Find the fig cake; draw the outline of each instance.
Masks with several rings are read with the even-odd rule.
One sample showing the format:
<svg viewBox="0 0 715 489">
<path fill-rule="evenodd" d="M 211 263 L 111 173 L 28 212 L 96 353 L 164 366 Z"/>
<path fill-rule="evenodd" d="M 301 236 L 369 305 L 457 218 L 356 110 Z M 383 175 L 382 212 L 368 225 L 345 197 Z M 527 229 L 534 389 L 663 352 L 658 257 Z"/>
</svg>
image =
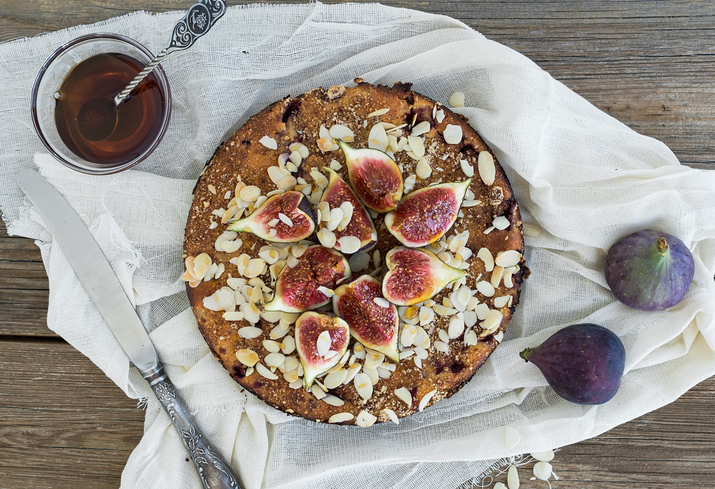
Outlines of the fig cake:
<svg viewBox="0 0 715 489">
<path fill-rule="evenodd" d="M 391 87 L 373 85 L 357 79 L 354 86 L 316 89 L 296 97 L 286 97 L 254 115 L 216 150 L 197 182 L 185 232 L 184 251 L 187 292 L 201 332 L 212 352 L 240 385 L 279 410 L 319 422 L 368 426 L 409 416 L 457 392 L 475 373 L 499 344 L 519 299 L 519 288 L 529 272 L 523 258 L 523 231 L 518 204 L 503 170 L 489 147 L 463 117 L 400 82 Z"/>
</svg>

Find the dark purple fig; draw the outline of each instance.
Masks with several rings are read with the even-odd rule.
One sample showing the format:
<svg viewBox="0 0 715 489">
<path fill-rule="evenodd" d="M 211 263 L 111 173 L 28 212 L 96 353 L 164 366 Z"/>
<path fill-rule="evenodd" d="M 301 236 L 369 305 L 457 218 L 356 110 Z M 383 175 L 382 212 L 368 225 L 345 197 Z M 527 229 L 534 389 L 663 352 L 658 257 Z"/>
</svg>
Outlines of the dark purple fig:
<svg viewBox="0 0 715 489">
<path fill-rule="evenodd" d="M 617 299 L 630 307 L 649 311 L 666 309 L 680 302 L 687 292 L 694 276 L 694 262 L 691 252 L 681 240 L 667 233 L 646 229 L 627 236 L 611 247 L 606 258 L 605 279 Z"/>
<path fill-rule="evenodd" d="M 360 242 L 358 250 L 353 249 L 344 251 L 350 253 L 371 248 L 377 241 L 377 233 L 371 218 L 364 206 L 351 189 L 334 170 L 325 167 L 324 171 L 329 175 L 329 182 L 321 198 L 321 203 L 326 201 L 330 209 L 340 208 L 344 210 L 347 202 L 350 214 L 342 219 L 349 221 L 345 227 L 341 222 L 332 230 L 334 222 L 321 220 L 319 224 L 320 228 L 327 227 L 335 234 L 336 240 L 334 248 L 342 251 L 340 239 L 347 236 L 357 237 Z"/>
<path fill-rule="evenodd" d="M 296 347 L 304 372 L 304 384 L 306 388 L 310 388 L 315 378 L 335 366 L 347 350 L 350 337 L 350 329 L 347 323 L 340 318 L 312 312 L 305 312 L 297 320 L 295 324 L 295 337 Z"/>
<path fill-rule="evenodd" d="M 229 222 L 227 227 L 229 231 L 250 232 L 263 239 L 274 242 L 297 242 L 305 239 L 312 234 L 315 229 L 315 221 L 309 201 L 302 192 L 289 191 L 270 197 L 249 216 L 239 220 Z"/>
<path fill-rule="evenodd" d="M 465 276 L 465 271 L 451 267 L 443 262 L 433 253 L 427 250 L 399 247 L 391 250 L 387 253 L 385 261 L 389 270 L 383 279 L 382 290 L 383 295 L 386 299 L 394 304 L 407 306 L 412 305 L 425 301 L 438 293 L 448 284 Z"/>
<path fill-rule="evenodd" d="M 286 264 L 281 271 L 276 281 L 274 298 L 262 307 L 267 311 L 279 311 L 292 313 L 301 312 L 319 307 L 326 304 L 330 301 L 330 296 L 325 293 L 333 290 L 341 279 L 351 276 L 351 272 L 347 259 L 339 252 L 320 246 L 310 246 L 292 267 Z"/>
<path fill-rule="evenodd" d="M 452 226 L 457 218 L 465 194 L 471 183 L 471 178 L 462 182 L 438 184 L 420 189 L 409 194 L 402 200 L 395 210 L 386 214 L 384 221 L 387 228 L 400 242 L 406 246 L 414 248 L 427 245 L 440 239 Z"/>
<path fill-rule="evenodd" d="M 403 194 L 403 178 L 398 166 L 390 156 L 379 150 L 370 148 L 354 149 L 339 139 L 337 142 L 345 156 L 349 179 L 357 195 L 367 207 L 379 212 L 388 212 L 396 207 Z"/>
<path fill-rule="evenodd" d="M 619 388 L 625 365 L 625 348 L 617 335 L 602 326 L 587 323 L 568 326 L 558 331 L 537 347 L 526 349 L 520 353 L 521 357 L 537 366 L 556 393 L 568 401 L 579 404 L 602 404 L 613 398 Z"/>
<path fill-rule="evenodd" d="M 397 348 L 397 343 L 399 324 L 399 318 L 396 307 L 385 299 L 382 295 L 380 282 L 376 279 L 369 275 L 362 275 L 351 283 L 338 287 L 333 298 L 333 311 L 346 321 L 350 327 L 351 334 L 354 338 L 365 346 L 385 355 L 394 362 L 399 363 L 399 354 Z"/>
</svg>

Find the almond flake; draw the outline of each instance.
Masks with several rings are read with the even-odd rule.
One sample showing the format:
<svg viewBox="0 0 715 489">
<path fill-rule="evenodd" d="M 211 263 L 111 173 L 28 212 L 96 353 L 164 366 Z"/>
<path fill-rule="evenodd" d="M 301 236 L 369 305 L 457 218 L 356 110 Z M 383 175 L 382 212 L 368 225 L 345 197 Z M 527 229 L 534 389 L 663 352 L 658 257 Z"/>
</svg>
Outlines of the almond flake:
<svg viewBox="0 0 715 489">
<path fill-rule="evenodd" d="M 301 165 L 303 157 L 301 155 L 298 151 L 292 151 L 289 156 L 289 161 L 293 164 L 291 168 L 287 162 L 286 164 L 286 169 L 291 172 L 293 172 L 297 171 L 297 167 Z"/>
<path fill-rule="evenodd" d="M 390 307 L 390 303 L 385 299 L 381 297 L 375 297 L 373 300 L 374 303 L 383 308 L 386 308 Z"/>
<path fill-rule="evenodd" d="M 358 415 L 356 420 L 356 424 L 361 427 L 367 428 L 373 425 L 377 419 L 375 416 L 364 410 L 362 410 Z"/>
<path fill-rule="evenodd" d="M 490 272 L 494 270 L 494 260 L 493 256 L 490 251 L 486 248 L 482 248 L 477 252 L 477 257 L 481 259 L 484 263 L 486 272 Z"/>
<path fill-rule="evenodd" d="M 464 341 L 467 346 L 473 346 L 477 345 L 478 341 L 478 337 L 475 331 L 473 330 L 469 330 L 465 335 Z"/>
<path fill-rule="evenodd" d="M 244 319 L 244 315 L 242 312 L 238 311 L 231 311 L 229 312 L 224 312 L 222 316 L 226 321 L 239 321 Z"/>
<path fill-rule="evenodd" d="M 238 335 L 242 337 L 242 338 L 251 339 L 259 337 L 263 333 L 262 329 L 257 327 L 251 326 L 246 326 L 238 329 Z"/>
<path fill-rule="evenodd" d="M 432 168 L 424 157 L 421 157 L 418 162 L 415 168 L 415 172 L 418 177 L 422 179 L 427 179 L 432 173 Z"/>
<path fill-rule="evenodd" d="M 494 298 L 494 306 L 499 309 L 505 307 L 508 303 L 511 298 L 511 296 L 502 296 Z"/>
<path fill-rule="evenodd" d="M 326 357 L 326 356 L 330 350 L 331 345 L 332 341 L 329 331 L 322 331 L 318 337 L 316 344 L 317 351 L 318 355 L 322 357 Z"/>
<path fill-rule="evenodd" d="M 431 130 L 431 126 L 429 122 L 430 121 L 423 121 L 413 127 L 411 133 L 412 136 L 419 136 L 427 133 Z"/>
<path fill-rule="evenodd" d="M 484 281 L 481 281 L 476 284 L 476 288 L 480 293 L 486 297 L 491 297 L 493 296 L 495 292 L 495 288 L 488 282 L 483 280 Z"/>
<path fill-rule="evenodd" d="M 382 364 L 385 358 L 384 354 L 369 350 L 366 356 L 364 364 L 364 370 L 371 369 L 375 369 Z"/>
<path fill-rule="evenodd" d="M 275 139 L 270 137 L 266 135 L 262 137 L 259 141 L 262 145 L 269 149 L 277 150 L 277 143 Z"/>
<path fill-rule="evenodd" d="M 324 398 L 320 400 L 330 405 L 338 407 L 344 405 L 344 401 L 336 396 L 335 396 L 331 394 L 326 394 Z"/>
<path fill-rule="evenodd" d="M 511 224 L 507 218 L 503 216 L 499 216 L 494 219 L 492 224 L 495 228 L 499 230 L 503 230 L 507 229 L 510 225 Z"/>
<path fill-rule="evenodd" d="M 420 401 L 418 409 L 420 412 L 424 410 L 425 409 L 432 398 L 437 392 L 437 390 L 436 389 L 427 393 Z"/>
<path fill-rule="evenodd" d="M 279 189 L 284 190 L 289 190 L 295 186 L 297 182 L 295 177 L 291 175 L 287 175 L 277 182 L 276 185 Z"/>
<path fill-rule="evenodd" d="M 496 264 L 505 268 L 511 267 L 517 265 L 520 261 L 522 257 L 521 253 L 515 250 L 507 250 L 509 251 L 500 252 L 495 259 Z"/>
<path fill-rule="evenodd" d="M 258 372 L 261 376 L 270 380 L 277 380 L 278 376 L 272 372 L 266 367 L 262 364 L 258 362 L 255 366 L 256 372 Z"/>
<path fill-rule="evenodd" d="M 460 160 L 460 165 L 462 170 L 465 175 L 466 176 L 470 178 L 474 176 L 474 170 L 467 160 Z"/>
<path fill-rule="evenodd" d="M 524 223 L 523 226 L 523 231 L 525 235 L 532 237 L 537 237 L 541 235 L 542 233 L 542 229 L 539 225 L 532 223 Z"/>
<path fill-rule="evenodd" d="M 316 290 L 329 298 L 334 296 L 334 291 L 324 286 L 319 286 Z"/>
<path fill-rule="evenodd" d="M 549 451 L 539 452 L 534 452 L 530 454 L 532 458 L 533 458 L 538 461 L 543 462 L 550 462 L 554 457 L 554 451 L 552 450 L 547 450 Z"/>
<path fill-rule="evenodd" d="M 351 254 L 356 252 L 360 249 L 361 245 L 360 239 L 354 236 L 344 236 L 337 241 L 340 245 L 340 251 L 346 254 Z"/>
<path fill-rule="evenodd" d="M 258 362 L 259 358 L 257 353 L 249 349 L 241 349 L 236 352 L 236 358 L 244 365 L 248 367 L 254 367 Z"/>
<path fill-rule="evenodd" d="M 388 408 L 384 408 L 382 412 L 386 414 L 394 424 L 399 425 L 399 419 L 394 411 Z"/>
<path fill-rule="evenodd" d="M 354 378 L 354 384 L 355 388 L 362 399 L 366 401 L 372 397 L 373 391 L 373 384 L 369 376 L 365 373 L 358 373 Z"/>
<path fill-rule="evenodd" d="M 343 215 L 338 227 L 341 230 L 346 228 L 349 224 L 352 218 L 354 210 L 353 206 L 351 202 L 345 201 L 340 206 L 340 210 L 342 211 Z"/>
<path fill-rule="evenodd" d="M 344 412 L 343 413 L 339 413 L 332 415 L 327 422 L 333 424 L 346 422 L 351 420 L 355 417 L 352 413 Z"/>
<path fill-rule="evenodd" d="M 465 94 L 462 92 L 454 92 L 449 96 L 448 102 L 450 106 L 455 108 L 464 107 L 465 99 Z"/>
<path fill-rule="evenodd" d="M 440 352 L 445 352 L 445 353 L 449 351 L 449 347 L 448 344 L 442 341 L 435 341 L 434 344 L 434 349 Z"/>
<path fill-rule="evenodd" d="M 243 243 L 241 239 L 230 241 L 224 241 L 220 243 L 221 251 L 228 253 L 233 253 L 239 250 Z"/>
<path fill-rule="evenodd" d="M 415 326 L 410 325 L 403 328 L 400 337 L 400 342 L 403 347 L 408 347 L 414 345 L 414 340 L 417 330 Z"/>
<path fill-rule="evenodd" d="M 462 140 L 463 135 L 461 126 L 456 125 L 448 124 L 444 130 L 443 135 L 444 139 L 447 144 L 459 144 Z"/>
<path fill-rule="evenodd" d="M 450 320 L 448 327 L 448 334 L 450 339 L 455 339 L 462 335 L 464 331 L 465 324 L 463 319 L 458 316 L 453 316 Z"/>
<path fill-rule="evenodd" d="M 552 473 L 552 466 L 549 462 L 540 461 L 535 464 L 533 468 L 534 476 L 538 479 L 546 481 L 551 477 Z"/>
<path fill-rule="evenodd" d="M 403 387 L 400 387 L 394 391 L 395 395 L 401 400 L 407 404 L 408 408 L 411 408 L 412 404 L 412 396 L 410 392 L 407 388 Z"/>
<path fill-rule="evenodd" d="M 504 437 L 505 443 L 508 449 L 512 449 L 520 442 L 521 436 L 519 432 L 514 428 L 510 426 L 506 426 L 504 433 Z"/>
<path fill-rule="evenodd" d="M 277 341 L 271 340 L 264 340 L 263 343 L 264 348 L 271 353 L 276 353 L 280 351 L 280 345 Z"/>
<path fill-rule="evenodd" d="M 333 125 L 329 130 L 330 136 L 335 139 L 340 139 L 346 142 L 353 142 L 355 136 L 352 130 L 346 126 L 342 125 Z"/>
<path fill-rule="evenodd" d="M 509 489 L 519 489 L 520 483 L 517 468 L 515 465 L 511 465 L 508 470 L 507 481 Z"/>
<path fill-rule="evenodd" d="M 316 380 L 314 384 L 312 385 L 310 390 L 314 397 L 319 400 L 323 399 L 326 395 L 325 391 L 321 388 L 320 383 Z"/>
<path fill-rule="evenodd" d="M 440 109 L 435 112 L 435 119 L 436 119 L 438 123 L 442 123 L 445 117 L 445 114 L 443 110 L 441 109 Z"/>
<path fill-rule="evenodd" d="M 487 185 L 492 185 L 495 180 L 496 172 L 495 163 L 492 155 L 487 151 L 481 151 L 478 156 L 478 170 L 481 180 Z"/>
<path fill-rule="evenodd" d="M 291 219 L 287 216 L 281 212 L 279 212 L 278 217 L 280 220 L 282 222 L 290 227 L 294 226 L 293 225 L 293 223 Z"/>
<path fill-rule="evenodd" d="M 284 364 L 285 356 L 281 353 L 275 352 L 277 353 L 271 353 L 267 355 L 264 359 L 264 361 L 268 367 L 277 368 Z"/>
<path fill-rule="evenodd" d="M 334 159 L 330 161 L 329 167 L 335 171 L 339 171 L 342 167 L 342 165 L 336 160 Z"/>
<path fill-rule="evenodd" d="M 384 127 L 380 124 L 375 124 L 371 129 L 368 138 L 368 147 L 370 148 L 377 149 L 382 151 L 386 151 L 389 144 L 389 141 Z"/>
<path fill-rule="evenodd" d="M 504 273 L 504 268 L 500 266 L 496 265 L 494 269 L 491 276 L 490 280 L 490 284 L 496 289 L 499 285 Z"/>
<path fill-rule="evenodd" d="M 335 372 L 330 373 L 323 379 L 323 383 L 327 389 L 333 389 L 341 385 L 346 379 L 348 374 L 348 370 L 344 369 L 340 369 Z"/>
<path fill-rule="evenodd" d="M 366 253 L 356 253 L 350 257 L 349 261 L 350 269 L 354 272 L 359 272 L 365 269 L 369 266 L 370 260 L 370 255 Z"/>
<path fill-rule="evenodd" d="M 481 326 L 487 333 L 491 333 L 495 331 L 501 324 L 503 318 L 503 314 L 497 310 L 490 310 L 489 314 L 484 320 Z"/>
<path fill-rule="evenodd" d="M 372 112 L 367 116 L 368 118 L 373 117 L 378 117 L 383 115 L 389 112 L 390 109 L 388 108 L 381 108 L 383 109 L 379 109 Z"/>
</svg>

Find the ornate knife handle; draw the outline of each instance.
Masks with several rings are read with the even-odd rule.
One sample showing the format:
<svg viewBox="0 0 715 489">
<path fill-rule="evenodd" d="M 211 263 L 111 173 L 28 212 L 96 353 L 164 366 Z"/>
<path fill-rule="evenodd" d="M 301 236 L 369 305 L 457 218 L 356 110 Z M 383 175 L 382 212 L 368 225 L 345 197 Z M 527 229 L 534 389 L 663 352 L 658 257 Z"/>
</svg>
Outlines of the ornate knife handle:
<svg viewBox="0 0 715 489">
<path fill-rule="evenodd" d="M 148 381 L 157 398 L 169 416 L 174 426 L 178 430 L 194 464 L 205 489 L 244 489 L 225 461 L 220 457 L 204 439 L 203 435 L 195 425 L 193 418 L 177 395 L 175 388 L 166 375 L 162 363 L 158 363 L 154 366 L 141 372 L 143 377 Z"/>
</svg>

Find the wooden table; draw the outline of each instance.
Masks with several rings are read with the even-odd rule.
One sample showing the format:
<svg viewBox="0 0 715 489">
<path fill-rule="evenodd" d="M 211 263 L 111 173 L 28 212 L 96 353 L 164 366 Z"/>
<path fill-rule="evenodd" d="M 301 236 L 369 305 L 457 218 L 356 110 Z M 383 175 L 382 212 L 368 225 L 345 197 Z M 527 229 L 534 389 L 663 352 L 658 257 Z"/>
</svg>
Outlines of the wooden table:
<svg viewBox="0 0 715 489">
<path fill-rule="evenodd" d="M 664 1 L 542 0 L 538 1 L 468 0 L 389 0 L 384 3 L 449 15 L 461 20 L 491 38 L 525 54 L 586 99 L 639 132 L 666 142 L 684 164 L 700 168 L 715 168 L 715 6 L 710 0 Z M 89 361 L 46 328 L 48 283 L 37 248 L 29 239 L 8 237 L 2 225 L 0 229 L 0 484 L 0 488 L 43 488 L 118 487 L 123 466 L 142 433 L 143 413 Z M 552 484 L 554 489 L 599 487 L 664 489 L 714 487 L 715 451 L 715 379 L 710 378 L 690 391 L 676 402 L 597 437 L 560 450 L 553 464 L 561 480 Z M 97 21 L 136 10 L 160 11 L 186 9 L 190 2 L 175 0 L 96 0 L 0 0 L 0 41 Z M 528 481 L 524 470 L 521 488 L 544 488 L 545 484 Z"/>
</svg>

